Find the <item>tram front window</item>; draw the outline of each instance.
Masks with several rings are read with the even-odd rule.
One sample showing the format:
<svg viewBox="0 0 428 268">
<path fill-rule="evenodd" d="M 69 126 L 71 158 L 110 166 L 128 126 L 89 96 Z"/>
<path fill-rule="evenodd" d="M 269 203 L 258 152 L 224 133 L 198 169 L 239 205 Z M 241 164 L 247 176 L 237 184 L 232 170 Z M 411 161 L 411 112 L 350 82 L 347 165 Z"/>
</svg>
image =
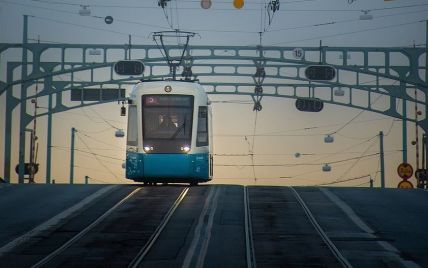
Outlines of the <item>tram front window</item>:
<svg viewBox="0 0 428 268">
<path fill-rule="evenodd" d="M 193 96 L 175 95 L 146 95 L 142 97 L 143 109 L 142 108 L 143 117 L 143 137 L 144 143 L 154 147 L 153 152 L 160 152 L 164 153 L 173 152 L 178 152 L 185 145 L 189 145 L 191 140 L 193 104 Z"/>
<path fill-rule="evenodd" d="M 144 139 L 190 139 L 191 131 L 191 124 L 192 112 L 190 108 L 185 108 L 155 107 L 157 108 L 144 109 L 144 115 L 143 119 L 144 125 Z"/>
</svg>

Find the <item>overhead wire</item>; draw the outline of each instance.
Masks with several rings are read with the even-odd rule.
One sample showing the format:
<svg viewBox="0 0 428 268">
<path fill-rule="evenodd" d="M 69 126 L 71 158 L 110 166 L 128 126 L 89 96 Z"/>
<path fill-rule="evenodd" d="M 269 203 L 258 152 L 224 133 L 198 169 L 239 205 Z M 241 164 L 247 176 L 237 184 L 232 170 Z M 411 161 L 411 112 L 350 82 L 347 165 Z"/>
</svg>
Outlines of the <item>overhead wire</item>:
<svg viewBox="0 0 428 268">
<path fill-rule="evenodd" d="M 257 154 L 253 154 L 256 156 L 259 157 L 273 157 L 277 158 L 282 157 L 296 158 L 296 156 L 292 153 L 261 153 Z M 321 153 L 302 153 L 299 155 L 309 156 L 311 157 L 321 155 L 343 155 L 356 154 L 360 154 L 363 152 L 361 151 L 353 151 L 355 152 L 350 151 L 352 152 L 335 153 L 331 152 Z M 249 154 L 243 154 L 238 153 L 234 154 L 232 153 L 228 154 L 228 153 L 215 153 L 212 155 L 220 157 L 247 157 L 251 155 Z M 393 150 L 386 150 L 383 152 L 402 152 L 402 150 L 400 149 L 397 149 Z"/>
<path fill-rule="evenodd" d="M 302 176 L 315 173 L 319 173 L 321 171 L 318 169 L 314 170 L 311 170 L 305 171 L 301 173 L 292 176 L 282 177 L 279 178 L 292 178 L 294 179 L 295 177 L 296 179 Z M 343 163 L 335 165 L 336 166 L 343 166 L 349 164 L 345 162 L 346 163 Z M 364 160 L 363 158 L 363 162 L 365 160 L 369 160 L 369 158 L 365 158 Z M 385 154 L 385 155 L 389 155 L 393 153 L 387 153 L 389 154 Z"/>
<path fill-rule="evenodd" d="M 80 24 L 69 22 L 59 20 L 55 19 L 47 18 L 39 16 L 32 16 L 32 17 L 37 19 L 42 20 L 59 23 L 60 24 L 70 25 L 81 28 L 90 29 L 94 30 L 107 32 L 116 34 L 120 35 L 129 36 L 130 34 L 113 30 L 105 29 L 91 26 Z M 131 34 L 133 37 L 137 37 L 143 39 L 147 39 L 147 37 L 136 34 Z"/>
<path fill-rule="evenodd" d="M 124 150 L 124 148 L 114 145 L 110 143 L 99 140 L 87 134 L 86 133 L 85 131 L 81 130 L 79 130 L 79 133 L 84 136 L 99 143 L 106 144 L 104 145 L 109 145 L 110 147 L 114 147 Z"/>
<path fill-rule="evenodd" d="M 92 151 L 88 145 L 86 143 L 80 136 L 78 131 L 75 133 L 79 134 L 77 136 L 78 138 L 84 145 L 94 157 L 100 165 L 101 164 L 107 171 L 108 169 L 109 173 L 113 175 L 118 182 L 119 180 L 119 179 L 116 174 L 112 171 L 111 171 L 109 167 L 103 163 L 101 159 L 99 159 L 98 155 L 92 152 Z"/>
<path fill-rule="evenodd" d="M 287 167 L 308 166 L 318 166 L 324 164 L 334 164 L 346 162 L 354 160 L 359 160 L 363 158 L 375 156 L 380 154 L 378 152 L 370 154 L 356 157 L 327 162 L 313 163 L 305 163 L 285 164 L 238 164 L 240 165 L 232 164 L 216 164 L 216 166 L 223 166 L 227 167 L 234 166 L 244 166 L 273 167 Z"/>
<path fill-rule="evenodd" d="M 111 157 L 102 155 L 94 153 L 90 153 L 90 152 L 78 149 L 76 149 L 74 150 L 78 153 L 82 153 L 85 155 L 81 155 L 81 157 L 85 157 L 93 159 L 93 157 L 88 156 L 91 155 L 93 156 L 96 155 L 100 157 L 102 157 L 113 158 Z M 70 150 L 70 148 L 66 149 L 60 146 L 50 146 L 53 148 L 60 151 L 69 152 Z M 110 162 L 112 161 L 103 160 L 103 162 L 115 165 L 117 165 L 117 162 Z M 79 167 L 81 166 L 75 165 L 73 166 L 75 167 Z M 106 172 L 111 173 L 109 172 L 105 170 L 102 171 Z M 124 162 L 122 161 L 124 160 L 120 159 L 121 162 Z M 114 173 L 117 175 L 119 174 Z M 120 160 L 118 159 L 117 159 L 115 160 Z"/>
<path fill-rule="evenodd" d="M 366 111 L 367 110 L 362 110 L 359 112 L 342 126 L 336 130 L 330 133 L 327 134 L 332 135 L 333 135 L 341 131 L 353 121 Z M 383 95 L 384 94 L 379 94 L 376 99 L 369 103 L 368 107 L 370 107 L 376 103 Z M 362 83 L 359 84 L 367 84 L 375 81 L 382 80 L 383 80 L 382 77 L 381 79 L 377 79 L 370 81 Z M 392 85 L 396 84 L 397 82 L 398 81 L 394 81 Z M 370 92 L 367 94 L 371 94 L 371 92 Z"/>
<path fill-rule="evenodd" d="M 117 127 L 112 124 L 98 113 L 97 111 L 90 106 L 89 105 L 89 109 L 100 117 L 103 121 L 104 122 L 112 128 L 118 130 L 119 130 L 121 129 Z"/>
<path fill-rule="evenodd" d="M 344 32 L 327 35 L 314 37 L 306 38 L 290 41 L 286 41 L 271 43 L 272 46 L 281 44 L 294 43 L 298 42 L 316 40 L 320 40 L 328 38 L 337 37 L 348 35 L 351 35 L 356 33 L 360 33 L 379 30 L 393 28 L 408 25 L 424 22 L 427 20 L 416 20 L 418 21 L 413 21 L 409 22 L 390 25 L 365 29 L 354 31 Z"/>
<path fill-rule="evenodd" d="M 313 38 L 290 41 L 275 43 L 273 44 L 287 43 L 291 43 L 295 42 L 311 40 L 323 38 L 327 38 L 337 36 L 339 35 L 337 34 L 334 35 L 324 36 Z M 374 30 L 379 29 L 394 27 L 408 24 L 417 23 L 416 22 L 409 23 L 397 25 L 387 26 L 379 28 L 369 29 L 353 32 L 354 33 Z M 93 29 L 93 30 L 108 31 L 113 32 L 110 30 L 92 27 L 70 23 L 72 25 L 79 27 L 83 27 Z M 409 8 L 409 7 L 424 6 L 428 5 L 428 4 L 423 4 L 421 5 L 410 5 L 398 7 L 389 8 L 385 8 L 386 9 Z M 16 3 L 3 0 L 0 0 L 0 2 L 3 2 L 11 4 L 16 4 Z M 114 33 L 125 35 L 129 35 L 129 33 L 124 33 L 113 31 Z M 369 11 L 375 11 L 384 10 L 384 8 L 378 9 L 372 9 Z M 232 31 L 228 30 L 224 32 L 243 32 L 241 31 Z M 47 3 L 53 1 L 35 1 L 38 2 L 42 2 Z M 134 36 L 145 39 L 146 37 L 135 35 Z M 138 22 L 134 22 L 122 20 L 125 22 L 130 23 L 136 23 Z M 145 26 L 156 27 L 156 25 L 151 25 L 148 24 Z M 68 23 L 63 21 L 56 21 L 59 23 Z M 305 10 L 308 11 L 321 11 L 319 10 Z M 93 6 L 103 6 L 101 5 L 90 5 Z M 63 12 L 72 13 L 66 11 L 58 11 Z M 113 7 L 122 7 L 120 6 L 110 6 Z M 340 11 L 349 11 L 347 10 L 337 10 Z M 20 5 L 27 6 L 24 4 L 17 4 Z M 352 10 L 357 11 L 361 12 L 361 10 Z M 39 7 L 33 5 L 34 7 L 39 8 Z M 342 33 L 345 34 L 352 34 L 350 33 Z M 73 5 L 79 5 L 78 3 Z M 217 32 L 221 32 L 218 29 Z M 206 31 L 204 30 L 198 30 L 201 31 Z M 62 3 L 61 1 L 57 3 Z M 293 11 L 298 11 L 297 9 Z M 304 11 L 303 9 L 299 11 Z M 416 12 L 421 12 L 420 10 Z M 310 27 L 315 26 L 311 25 Z M 178 11 L 178 6 L 177 9 Z M 42 17 L 37 17 L 40 18 Z"/>
<path fill-rule="evenodd" d="M 294 30 L 303 29 L 322 26 L 333 25 L 352 22 L 357 22 L 362 21 L 358 18 L 354 19 L 348 19 L 336 21 L 322 22 L 317 23 L 315 24 L 311 24 L 299 26 L 293 26 L 284 28 L 276 29 L 272 29 L 266 32 L 269 32 L 267 33 L 273 32 L 277 32 L 290 30 Z M 398 13 L 382 15 L 375 16 L 372 20 L 377 20 L 383 18 L 391 17 L 396 16 L 406 15 L 418 13 L 423 13 L 428 11 L 428 10 L 416 10 L 414 11 L 413 11 Z"/>
<path fill-rule="evenodd" d="M 283 12 L 361 12 L 361 9 L 287 9 Z M 130 5 L 115 5 L 97 4 L 93 4 L 89 5 L 94 7 L 115 8 L 126 8 L 133 9 L 137 8 L 148 9 L 155 9 L 158 7 L 152 6 Z M 428 4 L 414 4 L 408 5 L 391 7 L 377 8 L 369 9 L 369 11 L 377 11 L 386 10 L 407 8 L 416 7 L 427 6 Z M 46 0 L 32 0 L 33 2 L 37 2 L 49 4 L 67 5 L 78 6 L 83 5 L 70 2 L 65 2 Z M 288 4 L 306 2 L 311 2 L 315 0 L 301 0 L 299 1 L 285 1 L 280 4 Z M 200 10 L 199 7 L 181 7 L 178 9 L 189 10 Z M 221 10 L 234 11 L 229 8 L 225 9 L 221 8 L 211 8 L 217 10 Z M 253 10 L 260 11 L 256 8 L 247 8 L 244 10 L 249 10 L 249 11 Z M 227 1 L 221 2 L 220 1 L 217 3 L 225 3 L 229 4 L 231 2 Z M 197 1 L 182 1 L 185 2 L 200 2 L 199 0 Z M 248 4 L 254 4 L 252 5 L 258 4 L 249 2 Z"/>
<path fill-rule="evenodd" d="M 340 176 L 339 177 L 339 178 L 335 180 L 338 181 L 342 179 L 356 166 L 361 159 L 362 158 L 356 158 L 356 161 Z M 376 142 L 376 140 L 373 140 L 373 141 L 366 149 L 362 154 L 361 156 L 363 156 Z M 379 154 L 378 152 L 377 154 Z"/>
<path fill-rule="evenodd" d="M 370 177 L 370 175 L 365 175 L 361 176 L 352 178 L 345 179 L 332 182 L 319 184 L 315 185 L 317 186 L 322 186 L 333 185 L 339 183 L 347 182 L 351 181 L 358 180 L 365 178 Z"/>
</svg>

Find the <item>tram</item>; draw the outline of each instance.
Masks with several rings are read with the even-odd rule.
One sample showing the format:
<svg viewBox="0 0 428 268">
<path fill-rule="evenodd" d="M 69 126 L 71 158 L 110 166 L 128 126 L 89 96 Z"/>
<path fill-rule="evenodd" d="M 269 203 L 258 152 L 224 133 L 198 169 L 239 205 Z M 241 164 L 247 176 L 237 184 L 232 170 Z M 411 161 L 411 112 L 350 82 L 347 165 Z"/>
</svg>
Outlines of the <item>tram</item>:
<svg viewBox="0 0 428 268">
<path fill-rule="evenodd" d="M 213 172 L 211 107 L 206 93 L 201 85 L 197 82 L 181 81 L 143 81 L 134 86 L 129 98 L 126 161 L 126 178 L 132 180 L 146 184 L 167 183 L 188 183 L 192 185 L 196 185 L 201 182 L 206 182 L 212 179 Z"/>
</svg>

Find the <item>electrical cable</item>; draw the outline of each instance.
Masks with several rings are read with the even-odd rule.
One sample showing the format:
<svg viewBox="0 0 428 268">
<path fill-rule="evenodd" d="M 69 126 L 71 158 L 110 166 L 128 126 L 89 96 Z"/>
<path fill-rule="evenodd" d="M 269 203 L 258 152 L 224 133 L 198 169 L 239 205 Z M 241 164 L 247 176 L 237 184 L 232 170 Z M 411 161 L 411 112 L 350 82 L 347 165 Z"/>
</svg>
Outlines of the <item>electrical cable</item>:
<svg viewBox="0 0 428 268">
<path fill-rule="evenodd" d="M 282 164 L 253 164 L 247 165 L 223 164 L 217 164 L 214 166 L 222 166 L 226 167 L 237 166 L 249 166 L 256 167 L 254 166 L 263 167 L 286 167 L 307 166 L 318 166 L 324 164 L 334 164 L 346 162 L 354 160 L 359 160 L 363 158 L 379 155 L 379 152 L 371 154 L 362 156 L 339 160 L 327 162 L 317 163 L 310 163 Z"/>
<path fill-rule="evenodd" d="M 255 135 L 257 128 L 258 110 L 256 110 L 255 115 L 253 131 L 253 137 L 251 147 L 250 154 L 251 152 L 251 160 L 253 168 L 253 171 L 254 181 L 257 182 L 257 178 L 255 169 L 254 160 L 254 153 L 255 139 Z"/>
<path fill-rule="evenodd" d="M 115 126 L 109 122 L 99 114 L 96 110 L 92 109 L 91 105 L 90 107 L 89 105 L 89 109 L 97 115 L 108 125 L 112 128 L 118 130 L 119 130 L 121 129 Z"/>
<path fill-rule="evenodd" d="M 380 27 L 370 28 L 361 30 L 346 32 L 339 33 L 328 35 L 313 37 L 296 40 L 292 41 L 288 41 L 278 42 L 270 44 L 272 46 L 278 45 L 281 44 L 293 43 L 305 41 L 317 40 L 321 40 L 329 38 L 337 37 L 341 36 L 350 35 L 357 33 L 360 33 L 374 31 L 385 29 L 393 28 L 403 26 L 424 22 L 427 20 L 419 20 L 415 21 L 397 24 L 384 26 Z"/>
<path fill-rule="evenodd" d="M 366 111 L 367 110 L 362 110 L 359 112 L 352 118 L 342 126 L 336 130 L 330 133 L 327 134 L 329 135 L 333 135 L 337 133 L 343 129 L 347 126 L 353 121 Z M 371 102 L 370 102 L 368 106 L 370 107 L 376 103 L 383 95 L 381 94 L 379 94 L 376 99 Z M 369 81 L 361 84 L 365 84 L 370 83 L 378 80 L 376 79 L 377 80 Z M 394 85 L 398 82 L 396 81 L 391 85 Z M 370 92 L 369 93 L 370 95 Z"/>
<path fill-rule="evenodd" d="M 96 154 L 92 152 L 90 148 L 86 143 L 80 136 L 81 135 L 77 135 L 77 136 L 79 139 L 84 145 L 91 153 L 97 161 L 100 164 L 107 170 L 115 177 L 118 182 L 119 180 L 119 179 L 114 172 L 109 169 L 107 165 L 106 165 L 100 160 Z M 79 132 L 75 132 L 78 134 L 79 134 Z"/>
<path fill-rule="evenodd" d="M 109 151 L 113 151 L 117 152 L 120 150 L 109 148 L 103 148 L 95 147 L 97 148 L 92 147 L 92 150 Z M 68 146 L 64 146 L 52 145 L 50 147 L 60 148 L 65 149 L 69 149 L 72 147 Z M 75 149 L 83 150 L 85 150 L 79 147 L 75 147 Z M 123 151 L 127 148 L 123 148 L 123 149 L 119 151 L 121 152 Z"/>
<path fill-rule="evenodd" d="M 60 24 L 71 25 L 77 27 L 94 30 L 108 32 L 117 34 L 122 35 L 129 36 L 130 34 L 130 33 L 126 33 L 113 30 L 111 30 L 90 26 L 74 23 L 64 21 L 53 19 L 43 17 L 39 16 L 31 16 L 36 19 L 42 20 L 59 23 Z M 131 34 L 134 37 L 137 37 L 143 39 L 147 39 L 147 37 L 136 34 Z"/>
<path fill-rule="evenodd" d="M 274 153 L 266 154 L 263 153 L 259 154 L 254 154 L 255 156 L 260 157 L 272 157 L 279 158 L 277 157 L 297 158 L 292 154 L 294 153 Z M 304 153 L 301 153 L 301 155 L 309 156 L 328 155 L 341 155 L 356 154 L 360 154 L 363 152 L 361 151 L 357 151 L 353 152 L 335 153 L 330 152 L 324 153 L 312 153 L 308 154 Z M 215 153 L 214 156 L 223 157 L 247 157 L 251 155 L 249 154 L 223 154 Z M 394 150 L 385 150 L 385 152 L 402 152 L 402 150 L 398 149 Z M 66 148 L 68 147 L 63 147 Z"/>
<path fill-rule="evenodd" d="M 338 181 L 342 179 L 356 166 L 361 159 L 362 158 L 357 158 L 355 162 L 340 176 L 339 177 L 339 178 L 335 180 Z M 367 148 L 362 154 L 362 157 L 376 142 L 376 140 L 374 140 Z M 379 154 L 378 152 L 377 154 Z"/>
<path fill-rule="evenodd" d="M 28 7 L 56 12 L 60 13 L 64 13 L 73 15 L 80 16 L 78 13 L 70 11 L 60 9 L 56 9 L 44 7 L 39 6 L 13 2 L 4 0 L 0 0 L 0 2 L 6 3 L 7 4 L 25 7 Z M 169 29 L 169 27 L 165 27 L 163 26 L 145 23 L 144 23 L 137 21 L 130 21 L 125 19 L 117 18 L 115 16 L 115 21 L 120 22 L 131 24 L 136 24 L 141 26 L 145 26 L 153 28 L 162 28 Z M 86 17 L 89 17 L 99 19 L 103 19 L 105 18 L 101 16 L 92 15 L 88 16 Z M 77 6 L 81 6 L 83 5 L 77 4 L 73 4 L 72 5 Z"/>
<path fill-rule="evenodd" d="M 105 142 L 94 138 L 89 135 L 87 135 L 85 131 L 79 130 L 79 133 L 84 136 L 95 141 L 103 144 L 108 145 L 111 147 L 115 147 L 120 149 L 123 150 L 123 148 L 112 144 L 110 143 Z"/>
<path fill-rule="evenodd" d="M 303 25 L 301 26 L 294 26 L 283 28 L 278 29 L 274 29 L 267 31 L 269 33 L 274 32 L 278 32 L 290 30 L 296 30 L 309 28 L 322 26 L 333 25 L 352 22 L 358 22 L 362 21 L 359 18 L 355 19 L 350 19 L 335 21 L 326 22 L 322 22 L 314 24 Z M 419 10 L 406 12 L 390 14 L 377 16 L 372 19 L 373 20 L 390 17 L 419 13 L 423 13 L 428 11 L 428 10 L 424 9 L 426 10 Z"/>
<path fill-rule="evenodd" d="M 370 175 L 365 175 L 361 176 L 352 178 L 346 179 L 341 180 L 327 183 L 324 183 L 316 185 L 314 186 L 322 186 L 333 185 L 339 183 L 346 182 L 350 181 L 357 180 L 365 178 L 370 177 Z"/>
<path fill-rule="evenodd" d="M 283 12 L 361 12 L 361 9 L 288 9 Z M 126 8 L 133 9 L 137 8 L 146 9 L 158 9 L 154 6 L 148 6 L 126 5 L 110 5 L 94 4 L 89 6 L 95 7 L 114 8 Z M 407 8 L 416 7 L 427 6 L 428 4 L 412 4 L 414 5 L 397 6 L 393 7 L 379 8 L 370 9 L 369 11 L 379 11 L 386 10 Z M 68 2 L 64 2 L 45 0 L 32 0 L 33 2 L 37 2 L 49 4 L 54 4 L 76 6 L 81 6 L 81 4 L 72 3 Z M 302 0 L 298 1 L 290 1 L 284 2 L 281 4 L 287 4 L 305 2 L 309 2 L 312 0 Z M 196 8 L 182 7 L 178 9 L 189 10 L 200 10 L 199 6 Z M 216 10 L 222 10 L 231 11 L 231 9 L 219 9 L 215 9 Z M 252 9 L 246 8 L 246 10 L 254 10 L 259 11 L 259 9 Z M 182 1 L 185 2 L 201 2 L 199 1 Z M 220 3 L 225 3 L 229 4 L 230 2 L 225 1 Z M 248 3 L 251 4 L 258 4 L 256 3 Z"/>
</svg>

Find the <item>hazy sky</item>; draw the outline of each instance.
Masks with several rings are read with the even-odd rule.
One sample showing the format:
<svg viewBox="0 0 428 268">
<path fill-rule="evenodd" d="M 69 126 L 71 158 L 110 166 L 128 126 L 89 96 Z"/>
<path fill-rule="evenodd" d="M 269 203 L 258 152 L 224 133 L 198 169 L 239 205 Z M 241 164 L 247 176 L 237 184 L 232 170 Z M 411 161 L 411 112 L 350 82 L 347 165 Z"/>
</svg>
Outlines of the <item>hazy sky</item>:
<svg viewBox="0 0 428 268">
<path fill-rule="evenodd" d="M 377 46 L 381 47 L 425 45 L 425 22 L 428 18 L 428 3 L 424 0 L 398 0 L 385 2 L 381 0 L 356 0 L 350 5 L 347 0 L 310 0 L 280 1 L 280 9 L 275 14 L 269 26 L 264 5 L 270 1 L 246 0 L 243 9 L 234 9 L 232 1 L 212 0 L 212 7 L 207 10 L 201 9 L 200 1 L 182 0 L 171 0 L 166 11 L 166 16 L 155 0 L 133 1 L 72 1 L 58 0 L 46 1 L 14 0 L 6 1 L 0 0 L 0 43 L 22 43 L 22 14 L 32 15 L 29 19 L 29 38 L 43 42 L 126 44 L 130 33 L 135 44 L 154 44 L 150 36 L 150 32 L 167 30 L 171 28 L 197 32 L 200 36 L 191 40 L 191 44 L 243 46 L 259 44 L 259 31 L 264 31 L 262 45 L 289 46 L 294 47 L 317 46 L 321 38 L 326 46 Z M 252 104 L 218 103 L 214 101 L 234 100 L 251 102 L 250 98 L 227 95 L 213 96 L 214 130 L 215 175 L 214 182 L 223 183 L 245 183 L 295 185 L 313 185 L 354 178 L 368 174 L 377 177 L 375 185 L 379 185 L 379 165 L 378 156 L 332 164 L 332 172 L 322 172 L 322 163 L 333 162 L 378 152 L 379 146 L 376 138 L 368 140 L 382 130 L 389 135 L 385 138 L 387 186 L 394 188 L 399 181 L 395 168 L 401 161 L 401 122 L 378 114 L 365 112 L 335 135 L 334 143 L 324 144 L 324 135 L 338 129 L 358 114 L 359 110 L 326 104 L 323 111 L 315 114 L 298 112 L 294 106 L 294 100 L 283 98 L 263 98 L 263 111 L 257 114 L 252 111 Z M 70 129 L 75 126 L 79 132 L 76 145 L 79 150 L 88 151 L 86 145 L 94 152 L 101 155 L 96 160 L 92 155 L 82 152 L 76 152 L 75 182 L 82 182 L 85 175 L 89 175 L 96 182 L 126 183 L 121 163 L 124 158 L 125 140 L 114 137 L 114 130 L 110 125 L 126 129 L 126 119 L 119 116 L 119 105 L 112 103 L 54 115 L 53 162 L 52 178 L 59 182 L 67 182 L 69 172 Z M 45 159 L 45 138 L 46 119 L 42 118 L 38 121 L 40 141 L 39 159 Z M 1 58 L 0 77 L 4 81 L 6 60 L 19 59 L 19 51 L 12 51 Z M 79 4 L 88 5 L 93 17 L 78 16 Z M 5 96 L 0 96 L 0 129 L 4 130 L 4 112 Z M 45 182 L 45 163 L 41 162 L 41 169 L 35 178 L 39 182 Z M 353 186 L 368 183 L 368 178 L 334 185 Z M 17 139 L 13 140 L 13 168 L 17 162 Z M 359 17 L 366 10 L 373 16 L 373 20 L 361 21 Z M 409 141 L 409 163 L 414 164 L 415 152 Z M 414 139 L 414 124 L 408 123 L 408 139 Z M 103 18 L 109 14 L 115 19 L 112 25 L 105 25 Z M 3 174 L 3 154 L 0 154 L 0 174 Z M 0 131 L 1 147 L 4 140 L 4 132 Z M 252 149 L 255 155 L 253 161 L 248 155 Z M 294 157 L 296 152 L 302 155 L 298 158 Z"/>
</svg>

